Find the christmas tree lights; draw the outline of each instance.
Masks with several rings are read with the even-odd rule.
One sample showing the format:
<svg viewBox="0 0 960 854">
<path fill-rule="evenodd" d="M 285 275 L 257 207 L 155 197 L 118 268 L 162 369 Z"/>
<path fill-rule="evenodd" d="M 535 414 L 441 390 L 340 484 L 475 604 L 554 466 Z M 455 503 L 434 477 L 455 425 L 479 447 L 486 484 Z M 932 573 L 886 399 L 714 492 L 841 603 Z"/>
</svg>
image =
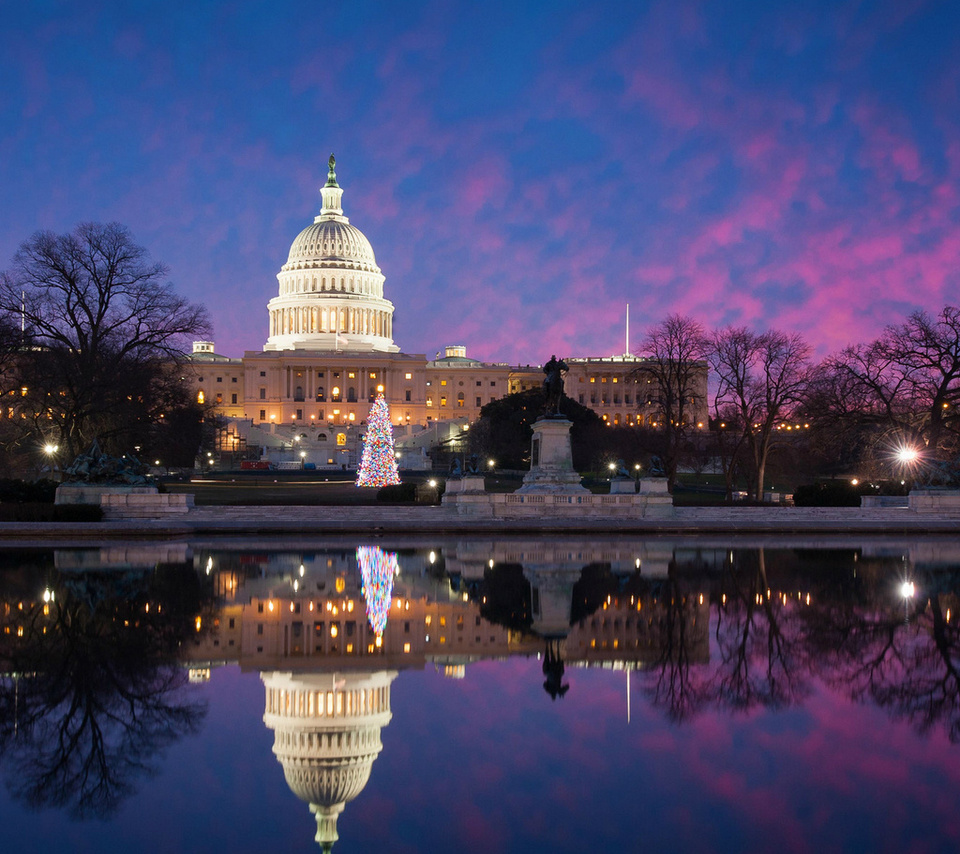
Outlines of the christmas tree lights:
<svg viewBox="0 0 960 854">
<path fill-rule="evenodd" d="M 356 483 L 357 487 L 378 487 L 400 483 L 396 461 L 389 409 L 382 393 L 379 393 L 370 411 L 367 429 L 363 444 L 363 450 Z"/>
<path fill-rule="evenodd" d="M 399 570 L 396 553 L 383 551 L 378 547 L 360 546 L 355 550 L 363 581 L 362 591 L 365 600 L 368 620 L 377 637 L 377 646 L 380 646 L 382 635 L 387 623 L 391 602 L 393 581 Z"/>
</svg>

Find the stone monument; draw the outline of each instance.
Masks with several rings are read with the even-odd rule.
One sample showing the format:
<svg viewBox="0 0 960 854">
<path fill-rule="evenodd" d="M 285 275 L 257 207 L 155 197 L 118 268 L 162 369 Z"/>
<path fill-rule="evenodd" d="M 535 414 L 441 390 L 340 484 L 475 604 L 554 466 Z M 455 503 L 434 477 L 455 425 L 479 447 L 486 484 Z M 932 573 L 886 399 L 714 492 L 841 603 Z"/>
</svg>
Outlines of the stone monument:
<svg viewBox="0 0 960 854">
<path fill-rule="evenodd" d="M 56 489 L 55 504 L 84 504 L 99 505 L 103 510 L 104 519 L 156 518 L 187 513 L 193 505 L 193 496 L 184 494 L 160 494 L 157 486 L 150 483 L 145 476 L 146 467 L 131 455 L 114 457 L 103 452 L 96 438 L 87 451 L 78 455 L 72 464 L 64 470 L 64 482 Z"/>
<path fill-rule="evenodd" d="M 570 433 L 572 423 L 560 413 L 560 404 L 563 398 L 563 381 L 562 372 L 568 369 L 566 363 L 553 354 L 543 369 L 546 376 L 543 383 L 546 399 L 543 413 L 534 424 L 531 448 L 531 468 L 524 478 L 522 487 L 517 492 L 521 494 L 589 494 L 588 490 L 581 485 L 580 477 L 573 467 Z"/>
</svg>

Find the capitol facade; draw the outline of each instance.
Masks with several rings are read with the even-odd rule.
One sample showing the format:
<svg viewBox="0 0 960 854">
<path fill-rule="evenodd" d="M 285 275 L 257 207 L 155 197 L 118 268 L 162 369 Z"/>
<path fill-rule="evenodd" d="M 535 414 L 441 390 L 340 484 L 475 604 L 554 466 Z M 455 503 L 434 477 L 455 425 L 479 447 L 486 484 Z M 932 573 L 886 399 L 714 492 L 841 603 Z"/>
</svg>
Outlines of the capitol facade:
<svg viewBox="0 0 960 854">
<path fill-rule="evenodd" d="M 393 338 L 394 305 L 385 296 L 385 279 L 368 238 L 345 217 L 334 157 L 330 156 L 327 182 L 320 188 L 321 210 L 293 241 L 286 262 L 278 272 L 278 294 L 268 302 L 268 337 L 261 351 L 247 351 L 241 359 L 219 355 L 212 341 L 195 341 L 188 375 L 198 402 L 212 405 L 225 424 L 218 439 L 218 451 L 250 457 L 260 448 L 263 458 L 292 466 L 308 465 L 320 468 L 353 468 L 358 460 L 359 440 L 376 394 L 383 393 L 389 406 L 402 466 L 426 465 L 425 450 L 456 436 L 478 417 L 483 406 L 506 395 L 541 385 L 542 367 L 469 359 L 464 345 L 448 344 L 432 360 L 423 354 L 404 354 Z M 656 415 L 643 374 L 643 360 L 628 354 L 599 358 L 563 355 L 570 369 L 565 381 L 567 395 L 593 409 L 611 426 L 655 423 Z"/>
</svg>

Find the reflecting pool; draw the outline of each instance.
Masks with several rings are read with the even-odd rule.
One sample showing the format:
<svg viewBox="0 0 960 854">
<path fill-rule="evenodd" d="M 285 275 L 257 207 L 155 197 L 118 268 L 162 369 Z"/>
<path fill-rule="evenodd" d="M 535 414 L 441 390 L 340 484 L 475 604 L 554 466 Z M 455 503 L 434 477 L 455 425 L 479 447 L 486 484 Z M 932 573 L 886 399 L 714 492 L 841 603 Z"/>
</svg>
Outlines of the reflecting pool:
<svg viewBox="0 0 960 854">
<path fill-rule="evenodd" d="M 84 549 L 0 551 L 0 851 L 465 851 L 948 852 L 960 848 L 960 546 L 946 539 L 809 542 L 638 539 L 448 539 L 442 538 L 114 544 Z"/>
</svg>

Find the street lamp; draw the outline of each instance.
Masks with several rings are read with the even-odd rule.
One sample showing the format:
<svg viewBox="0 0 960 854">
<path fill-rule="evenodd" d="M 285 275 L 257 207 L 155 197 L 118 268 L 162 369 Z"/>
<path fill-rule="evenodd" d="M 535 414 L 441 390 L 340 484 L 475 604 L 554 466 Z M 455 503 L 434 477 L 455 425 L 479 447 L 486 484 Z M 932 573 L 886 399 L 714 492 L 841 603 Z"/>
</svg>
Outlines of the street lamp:
<svg viewBox="0 0 960 854">
<path fill-rule="evenodd" d="M 47 459 L 47 465 L 52 477 L 55 467 L 55 456 L 59 448 L 57 444 L 48 442 L 43 447 L 43 451 Z"/>
<path fill-rule="evenodd" d="M 305 457 L 307 456 L 307 452 L 302 450 L 301 450 L 299 456 L 300 454 L 301 469 L 305 468 L 304 467 L 305 461 Z"/>
</svg>

